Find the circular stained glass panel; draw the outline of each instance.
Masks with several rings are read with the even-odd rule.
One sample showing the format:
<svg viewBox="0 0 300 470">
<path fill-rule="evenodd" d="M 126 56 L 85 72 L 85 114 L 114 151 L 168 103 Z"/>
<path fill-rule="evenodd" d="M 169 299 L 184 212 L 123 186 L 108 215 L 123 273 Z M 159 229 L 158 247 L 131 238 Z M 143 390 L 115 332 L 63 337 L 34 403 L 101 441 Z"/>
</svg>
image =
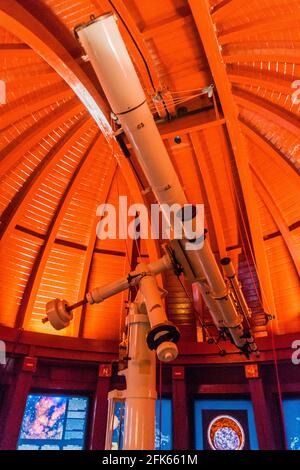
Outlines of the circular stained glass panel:
<svg viewBox="0 0 300 470">
<path fill-rule="evenodd" d="M 245 437 L 242 425 L 236 419 L 231 416 L 227 415 L 221 415 L 214 418 L 210 423 L 208 427 L 208 442 L 212 450 L 242 450 L 244 446 L 245 442 Z"/>
</svg>

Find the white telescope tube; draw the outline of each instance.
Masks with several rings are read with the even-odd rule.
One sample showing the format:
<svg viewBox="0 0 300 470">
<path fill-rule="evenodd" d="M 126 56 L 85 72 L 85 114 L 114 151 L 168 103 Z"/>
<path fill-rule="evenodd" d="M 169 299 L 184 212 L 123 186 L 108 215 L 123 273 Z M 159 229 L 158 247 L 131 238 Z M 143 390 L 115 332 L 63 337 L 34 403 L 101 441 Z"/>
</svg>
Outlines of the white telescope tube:
<svg viewBox="0 0 300 470">
<path fill-rule="evenodd" d="M 197 258 L 199 261 L 204 275 L 212 291 L 215 298 L 219 298 L 224 297 L 227 293 L 227 288 L 223 278 L 220 273 L 218 265 L 207 240 L 205 240 L 201 249 L 202 250 L 197 251 Z"/>
<path fill-rule="evenodd" d="M 118 280 L 100 287 L 96 287 L 86 294 L 87 301 L 91 304 L 95 303 L 99 303 L 110 297 L 127 289 L 131 286 L 136 285 L 133 279 L 130 283 L 127 276 Z M 136 278 L 136 284 L 138 281 Z"/>
<path fill-rule="evenodd" d="M 196 282 L 195 285 L 198 290 L 201 294 L 205 303 L 208 308 L 210 312 L 210 314 L 214 323 L 219 330 L 223 328 L 224 328 L 224 323 L 223 318 L 219 311 L 218 306 L 216 302 L 210 294 L 209 287 L 205 284 L 200 282 Z"/>
<path fill-rule="evenodd" d="M 156 391 L 156 356 L 154 351 L 150 351 L 145 340 L 150 328 L 148 316 L 137 312 L 137 303 L 131 303 L 129 309 L 129 314 L 127 318 L 127 322 L 129 330 L 129 355 L 128 368 L 119 374 L 126 376 L 126 389 L 123 395 L 126 400 L 125 418 L 124 427 L 124 441 L 123 448 L 126 450 L 151 450 L 155 449 L 155 410 L 157 394 Z"/>
<path fill-rule="evenodd" d="M 152 262 L 147 265 L 147 270 L 151 272 L 152 274 L 156 275 L 172 269 L 173 269 L 173 266 L 172 261 L 169 255 L 167 254 L 166 254 L 157 260 Z"/>
<path fill-rule="evenodd" d="M 242 337 L 244 332 L 242 325 L 242 319 L 236 310 L 235 306 L 220 272 L 214 256 L 207 240 L 205 240 L 202 249 L 197 251 L 185 250 L 186 258 L 191 266 L 195 276 L 195 281 L 198 281 L 198 285 L 204 300 L 209 310 L 214 323 L 218 329 L 228 328 L 236 345 L 241 348 L 247 343 L 246 339 Z"/>
<path fill-rule="evenodd" d="M 86 25 L 76 29 L 79 39 L 89 58 L 113 111 L 117 116 L 135 152 L 141 166 L 159 203 L 171 204 L 178 203 L 181 207 L 187 202 L 176 173 L 170 160 L 147 103 L 145 94 L 124 43 L 113 14 L 109 14 L 98 18 Z"/>
<path fill-rule="evenodd" d="M 137 269 L 134 271 L 129 273 L 127 277 L 124 277 L 100 287 L 96 287 L 86 294 L 87 301 L 91 304 L 95 303 L 99 303 L 112 296 L 126 290 L 130 287 L 135 285 L 139 283 L 140 279 L 141 269 Z M 163 257 L 157 260 L 152 263 L 142 265 L 145 272 L 155 275 L 166 271 L 173 268 L 172 262 L 168 254 L 165 254 Z"/>
<path fill-rule="evenodd" d="M 187 202 L 178 177 L 175 171 L 148 106 L 145 95 L 119 30 L 113 14 L 107 14 L 77 28 L 76 32 L 89 58 L 108 100 L 135 152 L 139 162 L 158 202 L 161 206 L 165 204 L 169 205 L 178 204 L 183 207 Z M 198 270 L 203 272 L 211 289 L 211 295 L 216 298 L 218 308 L 214 313 L 213 319 L 218 318 L 217 327 L 222 320 L 226 326 L 232 329 L 234 341 L 239 348 L 246 342 L 241 338 L 243 331 L 240 317 L 231 299 L 226 296 L 226 286 L 208 243 L 206 241 L 203 249 L 192 251 L 188 254 L 189 258 L 193 257 L 194 264 L 198 266 Z"/>
<path fill-rule="evenodd" d="M 248 318 L 251 316 L 251 312 L 248 306 L 243 293 L 239 282 L 237 278 L 235 269 L 231 260 L 229 257 L 224 257 L 226 258 L 221 259 L 221 263 L 225 275 L 230 282 L 236 297 L 241 309 L 244 313 L 245 317 Z"/>
</svg>

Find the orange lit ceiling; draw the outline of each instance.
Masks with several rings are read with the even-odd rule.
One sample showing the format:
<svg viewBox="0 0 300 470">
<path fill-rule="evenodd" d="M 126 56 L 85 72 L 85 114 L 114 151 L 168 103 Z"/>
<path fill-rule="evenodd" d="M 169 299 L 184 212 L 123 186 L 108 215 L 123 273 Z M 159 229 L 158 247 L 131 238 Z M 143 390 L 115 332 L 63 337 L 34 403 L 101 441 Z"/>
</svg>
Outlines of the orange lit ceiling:
<svg viewBox="0 0 300 470">
<path fill-rule="evenodd" d="M 75 26 L 108 11 L 114 11 L 119 17 L 119 25 L 148 97 L 161 133 L 189 200 L 194 203 L 204 202 L 211 245 L 217 257 L 227 254 L 233 259 L 257 325 L 256 332 L 264 332 L 263 310 L 276 316 L 274 324 L 278 333 L 300 331 L 300 189 L 299 180 L 300 158 L 299 105 L 292 102 L 292 83 L 300 77 L 300 0 L 210 0 L 166 0 L 112 0 L 5 0 L 0 2 L 0 79 L 6 82 L 7 104 L 0 106 L 0 141 L 1 267 L 0 324 L 53 334 L 52 328 L 41 323 L 46 301 L 57 296 L 75 302 L 83 297 L 86 290 L 119 277 L 127 272 L 137 255 L 153 258 L 160 252 L 154 241 L 137 246 L 126 240 L 99 241 L 95 234 L 97 205 L 105 201 L 115 203 L 119 195 L 128 195 L 130 202 L 151 201 L 151 195 L 143 196 L 142 185 L 145 181 L 133 157 L 131 162 L 125 159 L 111 139 L 109 108 L 89 63 L 73 34 Z M 128 293 L 123 293 L 99 305 L 77 310 L 74 323 L 63 334 L 90 338 L 118 339 L 122 330 Z M 167 303 L 170 319 L 178 324 L 186 338 L 195 338 L 198 315 L 209 322 L 204 306 L 197 301 L 193 310 L 189 299 L 176 278 L 169 273 L 162 281 L 169 292 Z M 201 97 L 188 98 L 213 82 L 214 98 Z M 155 109 L 153 97 L 160 91 L 166 105 Z M 173 142 L 176 135 L 181 137 L 180 145 Z M 140 179 L 134 177 L 133 166 Z"/>
</svg>

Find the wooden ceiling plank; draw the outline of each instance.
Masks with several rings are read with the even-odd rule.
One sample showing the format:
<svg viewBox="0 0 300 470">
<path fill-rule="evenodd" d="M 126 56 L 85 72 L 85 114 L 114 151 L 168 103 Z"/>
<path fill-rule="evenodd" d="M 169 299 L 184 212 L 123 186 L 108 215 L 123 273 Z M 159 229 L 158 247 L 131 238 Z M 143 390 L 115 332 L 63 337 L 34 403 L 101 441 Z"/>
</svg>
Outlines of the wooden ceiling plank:
<svg viewBox="0 0 300 470">
<path fill-rule="evenodd" d="M 185 16 L 177 17 L 162 21 L 157 24 L 151 26 L 146 28 L 141 31 L 142 36 L 146 39 L 150 39 L 158 35 L 158 37 L 162 34 L 166 34 L 172 30 L 185 27 L 191 25 L 192 20 L 189 14 Z"/>
<path fill-rule="evenodd" d="M 245 202 L 250 229 L 258 275 L 262 293 L 264 309 L 275 316 L 276 310 L 269 267 L 263 240 L 261 223 L 256 202 L 254 189 L 251 177 L 247 144 L 241 129 L 238 116 L 238 109 L 233 97 L 230 84 L 222 57 L 213 22 L 210 13 L 208 1 L 189 0 L 189 4 L 203 45 L 205 50 L 210 67 L 218 92 L 226 121 L 229 136 L 237 168 Z"/>
<path fill-rule="evenodd" d="M 218 40 L 219 44 L 223 45 L 234 42 L 241 42 L 242 39 L 248 40 L 250 36 L 256 36 L 260 34 L 265 35 L 269 32 L 269 33 L 284 30 L 289 31 L 294 28 L 295 30 L 300 20 L 300 13 L 287 13 L 289 14 L 278 16 L 276 17 L 276 21 L 274 21 L 275 17 L 268 17 L 266 20 L 265 18 L 250 22 L 231 29 L 226 32 L 219 35 Z"/>
<path fill-rule="evenodd" d="M 223 1 L 219 3 L 212 9 L 211 14 L 212 17 L 214 22 L 219 22 L 227 19 L 233 15 L 235 15 L 240 12 L 241 2 L 241 0 L 223 0 Z M 252 3 L 257 0 L 248 0 L 247 2 L 247 6 Z"/>
<path fill-rule="evenodd" d="M 239 53 L 227 55 L 223 55 L 223 59 L 226 64 L 243 63 L 259 63 L 263 62 L 270 63 L 279 63 L 300 64 L 300 51 L 298 55 L 297 53 L 298 49 L 287 50 L 286 56 L 276 52 L 276 49 L 270 49 L 264 49 L 265 53 L 263 53 L 261 49 L 257 51 L 249 53 Z M 245 44 L 245 50 L 247 47 Z"/>
<path fill-rule="evenodd" d="M 3 174 L 8 171 L 10 167 L 20 159 L 24 153 L 39 143 L 41 139 L 45 137 L 52 131 L 79 113 L 84 110 L 81 102 L 75 97 L 61 105 L 54 111 L 50 113 L 43 118 L 39 120 L 27 130 L 7 145 L 4 149 L 0 151 L 0 174 Z"/>
<path fill-rule="evenodd" d="M 33 172 L 31 176 L 29 176 L 21 189 L 16 194 L 1 216 L 2 223 L 0 228 L 1 248 L 5 246 L 11 234 L 22 215 L 26 209 L 26 206 L 32 198 L 36 190 L 42 183 L 47 175 L 58 161 L 59 161 L 71 146 L 73 142 L 77 140 L 92 125 L 92 120 L 86 112 L 86 115 L 67 132 L 52 148 Z"/>
<path fill-rule="evenodd" d="M 290 113 L 283 108 L 276 107 L 276 105 L 269 102 L 265 99 L 252 95 L 253 99 L 250 99 L 251 94 L 243 92 L 242 90 L 233 93 L 235 101 L 238 105 L 242 106 L 247 109 L 250 109 L 258 114 L 262 115 L 272 123 L 274 123 L 280 127 L 282 127 L 291 133 L 299 137 L 300 131 L 300 127 L 299 120 Z"/>
<path fill-rule="evenodd" d="M 190 137 L 193 148 L 203 181 L 205 190 L 210 208 L 210 211 L 213 222 L 213 225 L 216 237 L 220 257 L 222 258 L 227 256 L 226 245 L 223 231 L 222 226 L 222 222 L 219 209 L 216 198 L 214 186 L 217 183 L 212 181 L 209 171 L 205 156 L 202 151 L 201 146 L 200 138 L 198 133 L 190 133 Z M 203 132 L 201 138 L 204 139 L 204 134 Z"/>
<path fill-rule="evenodd" d="M 292 259 L 299 277 L 300 279 L 300 252 L 297 248 L 294 242 L 288 227 L 284 219 L 280 209 L 273 198 L 270 190 L 265 183 L 258 174 L 253 164 L 250 164 L 252 172 L 255 176 L 255 180 L 257 185 L 257 190 L 261 198 L 280 232 Z"/>
<path fill-rule="evenodd" d="M 30 59 L 34 58 L 34 51 L 26 44 L 0 44 L 0 59 L 10 60 L 13 59 L 13 60 L 18 59 Z"/>
<path fill-rule="evenodd" d="M 88 77 L 83 71 L 80 66 L 61 43 L 57 39 L 54 35 L 50 33 L 47 27 L 30 14 L 26 9 L 15 0 L 11 0 L 8 2 L 2 3 L 0 13 L 0 26 L 9 31 L 27 44 L 41 57 L 65 80 L 88 110 L 97 123 L 99 127 L 107 138 L 111 139 L 111 127 L 107 119 L 109 112 L 108 107 Z"/>
<path fill-rule="evenodd" d="M 91 269 L 92 264 L 92 260 L 97 239 L 96 232 L 96 228 L 99 220 L 95 215 L 95 220 L 91 231 L 89 239 L 85 256 L 84 264 L 81 277 L 80 285 L 78 293 L 78 301 L 82 300 L 87 292 Z M 116 173 L 117 168 L 117 161 L 113 158 L 110 163 L 107 175 L 105 179 L 105 183 L 104 187 L 102 191 L 102 202 L 107 203 L 113 181 Z M 76 310 L 72 326 L 73 330 L 73 335 L 76 336 L 83 337 L 84 329 L 86 308 L 82 307 Z"/>
<path fill-rule="evenodd" d="M 75 93 L 62 82 L 63 86 L 58 87 L 57 85 L 39 89 L 38 91 L 23 96 L 20 100 L 16 100 L 16 104 L 12 102 L 12 105 L 7 111 L 4 107 L 4 111 L 0 115 L 0 130 L 4 129 L 23 118 L 52 104 L 62 100 L 71 98 Z"/>
<path fill-rule="evenodd" d="M 268 78 L 267 74 L 265 79 L 256 78 L 262 73 L 254 69 L 253 72 L 248 75 L 236 74 L 232 73 L 228 73 L 228 77 L 232 83 L 246 85 L 253 87 L 257 86 L 259 88 L 267 89 L 273 91 L 277 91 L 284 94 L 284 95 L 289 96 L 295 91 L 291 88 L 291 84 L 289 80 L 278 79 L 273 77 Z"/>
<path fill-rule="evenodd" d="M 294 187 L 299 186 L 299 177 L 296 171 L 295 172 L 295 168 L 287 164 L 286 162 L 277 151 L 275 151 L 268 141 L 263 138 L 264 137 L 251 128 L 244 122 L 240 122 L 240 124 L 244 134 L 257 146 L 261 149 L 264 154 L 267 155 L 270 160 L 275 162 L 277 166 L 279 166 L 281 172 L 285 174 L 289 180 L 293 181 Z M 300 192 L 299 195 L 300 198 Z"/>
<path fill-rule="evenodd" d="M 16 321 L 16 326 L 23 326 L 27 328 L 32 314 L 32 310 L 44 271 L 47 262 L 55 241 L 55 239 L 63 218 L 73 196 L 77 188 L 77 184 L 84 176 L 89 169 L 91 164 L 93 164 L 94 154 L 95 150 L 101 145 L 103 137 L 97 134 L 92 140 L 76 168 L 62 196 L 49 226 L 47 232 L 44 242 L 36 259 L 26 286 L 21 304 Z"/>
</svg>

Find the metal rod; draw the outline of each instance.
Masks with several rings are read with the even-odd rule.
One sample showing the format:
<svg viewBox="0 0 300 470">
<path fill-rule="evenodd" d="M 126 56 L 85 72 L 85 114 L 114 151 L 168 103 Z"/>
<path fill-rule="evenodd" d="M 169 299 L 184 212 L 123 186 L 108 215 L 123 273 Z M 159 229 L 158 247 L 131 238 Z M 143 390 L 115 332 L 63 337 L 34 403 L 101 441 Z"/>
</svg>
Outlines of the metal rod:
<svg viewBox="0 0 300 470">
<path fill-rule="evenodd" d="M 88 300 L 85 298 L 76 303 L 72 304 L 74 305 L 66 306 L 66 311 L 69 312 L 79 307 L 88 303 Z M 49 321 L 48 317 L 45 317 L 41 320 L 43 324 L 47 323 Z"/>
<path fill-rule="evenodd" d="M 72 304 L 74 305 L 66 306 L 66 311 L 68 311 L 68 312 L 73 310 L 79 307 L 88 303 L 87 299 L 85 298 L 80 301 L 77 301 L 79 302 Z"/>
</svg>

